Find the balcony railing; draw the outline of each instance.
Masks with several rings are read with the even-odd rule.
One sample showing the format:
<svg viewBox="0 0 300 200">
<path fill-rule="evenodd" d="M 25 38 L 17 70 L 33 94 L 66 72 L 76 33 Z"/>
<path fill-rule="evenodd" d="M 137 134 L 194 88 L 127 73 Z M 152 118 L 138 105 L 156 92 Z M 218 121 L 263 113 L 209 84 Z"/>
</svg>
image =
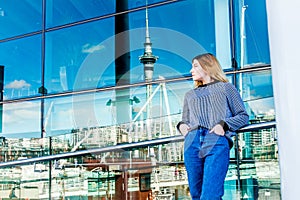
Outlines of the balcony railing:
<svg viewBox="0 0 300 200">
<path fill-rule="evenodd" d="M 109 152 L 115 152 L 126 151 L 135 149 L 148 147 L 165 144 L 173 143 L 183 141 L 184 137 L 180 135 L 176 135 L 174 136 L 166 137 L 149 140 L 141 141 L 137 142 L 125 143 L 104 147 L 90 149 L 84 150 L 79 150 L 74 152 L 70 152 L 44 156 L 32 158 L 18 160 L 5 162 L 0 163 L 0 168 L 28 164 L 38 162 L 52 161 L 60 159 L 64 159 L 74 157 L 89 155 L 93 154 L 97 154 Z M 276 127 L 276 121 L 269 121 L 271 122 L 266 122 L 255 124 L 251 124 L 239 130 L 238 133 L 255 131 L 265 129 Z"/>
</svg>

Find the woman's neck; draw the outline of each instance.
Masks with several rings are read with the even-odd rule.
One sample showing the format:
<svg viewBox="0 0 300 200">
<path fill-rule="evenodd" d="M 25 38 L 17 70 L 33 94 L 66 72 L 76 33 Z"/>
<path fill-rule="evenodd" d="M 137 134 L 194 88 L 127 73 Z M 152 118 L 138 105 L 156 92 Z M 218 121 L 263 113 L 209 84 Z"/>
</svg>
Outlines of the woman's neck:
<svg viewBox="0 0 300 200">
<path fill-rule="evenodd" d="M 214 79 L 209 76 L 207 77 L 202 81 L 203 85 L 210 84 L 208 83 L 214 82 Z"/>
</svg>

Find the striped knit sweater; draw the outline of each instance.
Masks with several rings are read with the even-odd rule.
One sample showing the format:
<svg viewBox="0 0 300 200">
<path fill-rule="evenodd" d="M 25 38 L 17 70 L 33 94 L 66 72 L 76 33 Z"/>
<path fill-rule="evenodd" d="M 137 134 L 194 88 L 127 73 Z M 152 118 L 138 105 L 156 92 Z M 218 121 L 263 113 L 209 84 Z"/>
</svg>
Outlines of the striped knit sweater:
<svg viewBox="0 0 300 200">
<path fill-rule="evenodd" d="M 245 109 L 244 104 L 237 90 L 232 84 L 228 82 L 224 83 L 224 82 L 215 81 L 213 82 L 188 91 L 185 95 L 182 117 L 182 121 L 178 124 L 177 129 L 181 123 L 186 123 L 192 130 L 200 126 L 208 129 L 212 129 L 216 124 L 221 124 L 224 128 L 224 129 L 230 135 L 240 128 L 248 124 L 249 117 Z"/>
</svg>

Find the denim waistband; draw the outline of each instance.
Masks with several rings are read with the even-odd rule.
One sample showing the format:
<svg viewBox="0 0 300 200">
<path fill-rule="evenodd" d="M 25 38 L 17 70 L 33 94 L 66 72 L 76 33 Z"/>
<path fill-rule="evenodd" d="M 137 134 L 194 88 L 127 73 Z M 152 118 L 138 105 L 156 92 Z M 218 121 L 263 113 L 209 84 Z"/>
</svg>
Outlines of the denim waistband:
<svg viewBox="0 0 300 200">
<path fill-rule="evenodd" d="M 193 126 L 189 128 L 191 129 L 189 131 L 197 130 L 202 129 L 207 129 L 208 131 L 208 128 L 198 125 L 197 126 Z"/>
</svg>

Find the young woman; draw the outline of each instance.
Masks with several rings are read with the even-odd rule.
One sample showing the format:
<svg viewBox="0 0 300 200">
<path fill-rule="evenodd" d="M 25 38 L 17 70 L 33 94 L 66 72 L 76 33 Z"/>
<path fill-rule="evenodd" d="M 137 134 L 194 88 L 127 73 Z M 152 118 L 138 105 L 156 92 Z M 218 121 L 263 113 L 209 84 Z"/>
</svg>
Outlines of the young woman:
<svg viewBox="0 0 300 200">
<path fill-rule="evenodd" d="M 221 200 L 224 193 L 224 182 L 228 168 L 229 162 L 229 152 L 233 143 L 230 137 L 240 128 L 248 124 L 249 117 L 246 111 L 242 100 L 237 90 L 227 79 L 217 59 L 211 53 L 207 53 L 196 56 L 192 61 L 192 67 L 191 72 L 193 80 L 195 84 L 195 88 L 189 91 L 185 94 L 182 117 L 182 121 L 178 123 L 177 128 L 181 134 L 185 135 L 184 148 L 184 161 L 187 172 L 190 191 L 193 200 Z"/>
</svg>

